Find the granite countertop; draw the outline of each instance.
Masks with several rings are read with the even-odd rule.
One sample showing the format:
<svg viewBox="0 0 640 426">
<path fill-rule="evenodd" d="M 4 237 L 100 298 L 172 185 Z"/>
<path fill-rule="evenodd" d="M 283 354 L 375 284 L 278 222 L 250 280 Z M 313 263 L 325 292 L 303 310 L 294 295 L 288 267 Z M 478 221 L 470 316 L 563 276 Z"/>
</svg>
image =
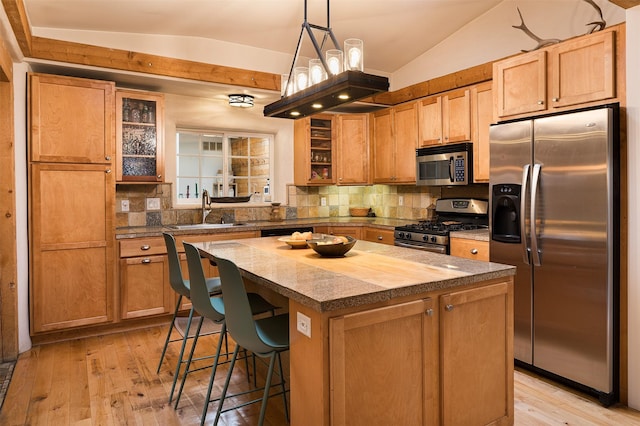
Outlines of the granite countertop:
<svg viewBox="0 0 640 426">
<path fill-rule="evenodd" d="M 405 225 L 409 223 L 418 223 L 414 220 L 386 218 L 375 217 L 373 218 L 366 217 L 334 217 L 328 218 L 290 219 L 276 222 L 272 221 L 257 221 L 245 222 L 239 225 L 232 226 L 228 223 L 226 227 L 219 224 L 206 224 L 205 226 L 195 225 L 180 225 L 180 229 L 174 226 L 138 227 L 124 227 L 116 229 L 116 239 L 161 236 L 166 231 L 176 235 L 193 234 L 203 234 L 220 233 L 244 231 L 258 231 L 264 229 L 287 228 L 291 228 L 307 226 L 342 226 L 363 225 L 393 230 L 394 227 Z"/>
<path fill-rule="evenodd" d="M 232 260 L 238 265 L 244 276 L 284 296 L 320 312 L 330 311 L 390 300 L 394 298 L 473 284 L 488 280 L 515 275 L 516 267 L 472 260 L 405 248 L 362 241 L 358 241 L 352 250 L 340 258 L 323 258 L 310 249 L 292 249 L 276 237 L 266 237 L 228 241 L 195 243 L 203 252 Z"/>
<path fill-rule="evenodd" d="M 450 233 L 450 238 L 457 238 L 473 240 L 489 242 L 489 229 L 477 229 L 476 230 L 456 231 Z"/>
</svg>

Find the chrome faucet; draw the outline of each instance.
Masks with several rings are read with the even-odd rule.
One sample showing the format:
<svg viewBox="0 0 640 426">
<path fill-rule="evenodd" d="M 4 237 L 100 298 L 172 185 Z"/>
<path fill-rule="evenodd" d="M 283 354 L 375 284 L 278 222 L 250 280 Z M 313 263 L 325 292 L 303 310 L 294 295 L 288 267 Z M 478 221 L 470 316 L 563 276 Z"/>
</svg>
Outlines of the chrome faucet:
<svg viewBox="0 0 640 426">
<path fill-rule="evenodd" d="M 206 217 L 210 214 L 211 210 L 211 205 L 210 207 L 211 201 L 207 189 L 203 189 L 202 194 L 202 223 L 204 224 L 206 220 Z M 208 209 L 204 206 L 208 206 L 209 208 Z"/>
</svg>

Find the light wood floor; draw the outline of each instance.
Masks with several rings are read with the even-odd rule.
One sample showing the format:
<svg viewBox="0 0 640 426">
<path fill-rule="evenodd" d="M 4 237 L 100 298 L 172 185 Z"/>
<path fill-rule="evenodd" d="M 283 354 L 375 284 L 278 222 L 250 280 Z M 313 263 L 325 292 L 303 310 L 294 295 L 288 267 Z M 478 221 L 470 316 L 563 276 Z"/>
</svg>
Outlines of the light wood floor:
<svg viewBox="0 0 640 426">
<path fill-rule="evenodd" d="M 152 328 L 35 347 L 19 357 L 0 417 L 0 425 L 193 425 L 199 422 L 209 376 L 209 369 L 190 375 L 179 407 L 176 411 L 167 401 L 172 379 L 172 368 L 175 364 L 178 351 L 177 344 L 172 344 L 160 374 L 155 373 L 166 331 L 165 327 Z M 623 407 L 603 408 L 592 399 L 520 371 L 515 372 L 515 425 L 640 425 L 640 413 Z M 224 413 L 220 425 L 252 425 L 257 423 L 259 404 Z M 281 396 L 270 399 L 267 415 L 267 425 L 286 425 Z M 235 390 L 247 387 L 244 364 L 237 364 L 233 385 Z M 211 350 L 215 342 L 213 337 L 202 338 L 198 346 L 202 354 Z M 217 376 L 214 394 L 218 394 L 226 374 L 226 365 Z M 216 404 L 209 406 L 208 424 L 212 423 Z"/>
</svg>

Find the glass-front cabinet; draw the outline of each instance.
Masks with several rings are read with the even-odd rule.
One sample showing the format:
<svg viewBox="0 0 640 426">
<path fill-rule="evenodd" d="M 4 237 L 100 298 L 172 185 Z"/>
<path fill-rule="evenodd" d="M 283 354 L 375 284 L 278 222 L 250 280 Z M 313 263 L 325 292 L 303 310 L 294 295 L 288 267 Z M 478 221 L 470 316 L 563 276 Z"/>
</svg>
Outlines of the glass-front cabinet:
<svg viewBox="0 0 640 426">
<path fill-rule="evenodd" d="M 124 90 L 116 90 L 116 116 L 117 154 L 116 181 L 130 183 L 155 183 L 164 181 L 164 163 L 163 150 L 164 128 L 163 122 L 164 114 L 164 98 L 163 94 Z"/>
</svg>

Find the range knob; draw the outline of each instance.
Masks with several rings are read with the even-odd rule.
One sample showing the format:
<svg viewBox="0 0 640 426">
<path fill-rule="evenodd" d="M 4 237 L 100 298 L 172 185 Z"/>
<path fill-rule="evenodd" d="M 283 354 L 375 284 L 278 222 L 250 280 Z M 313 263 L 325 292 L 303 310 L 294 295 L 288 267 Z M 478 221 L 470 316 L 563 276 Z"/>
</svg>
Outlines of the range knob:
<svg viewBox="0 0 640 426">
<path fill-rule="evenodd" d="M 409 240 L 411 239 L 411 234 L 409 233 L 406 234 L 406 239 Z"/>
<path fill-rule="evenodd" d="M 398 234 L 398 238 L 403 239 L 404 237 L 404 232 L 399 232 Z"/>
<path fill-rule="evenodd" d="M 437 243 L 437 237 L 435 236 L 431 236 L 431 242 L 435 243 L 436 241 Z"/>
<path fill-rule="evenodd" d="M 427 235 L 423 235 L 423 241 L 428 242 L 429 240 L 429 236 Z"/>
</svg>

